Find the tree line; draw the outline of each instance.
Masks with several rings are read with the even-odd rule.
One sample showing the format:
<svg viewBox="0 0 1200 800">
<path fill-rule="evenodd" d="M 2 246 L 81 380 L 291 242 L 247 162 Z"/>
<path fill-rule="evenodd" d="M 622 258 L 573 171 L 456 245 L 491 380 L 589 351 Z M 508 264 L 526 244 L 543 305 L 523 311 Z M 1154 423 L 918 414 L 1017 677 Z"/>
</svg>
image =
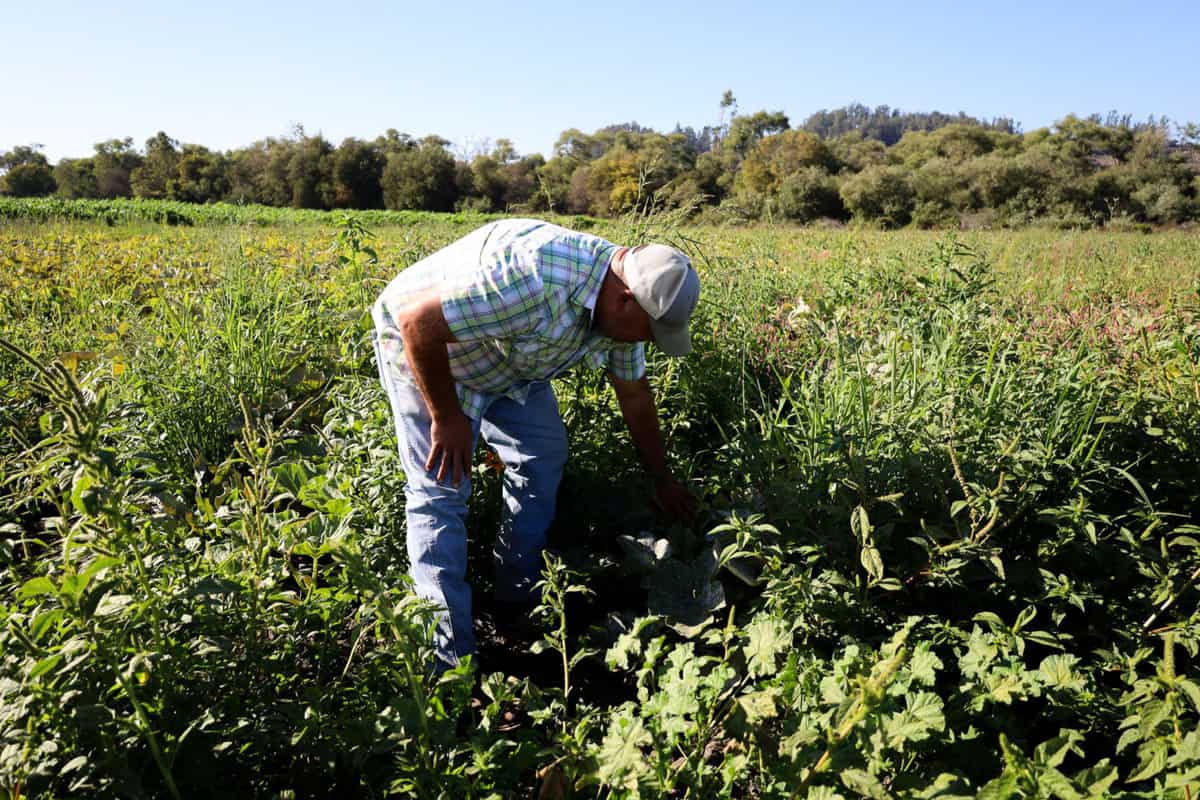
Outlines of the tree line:
<svg viewBox="0 0 1200 800">
<path fill-rule="evenodd" d="M 962 114 L 916 113 L 858 104 L 816 112 L 794 128 L 785 113 L 766 110 L 739 115 L 733 93 L 725 92 L 717 125 L 660 132 L 632 123 L 607 126 L 588 134 L 572 127 L 559 136 L 549 160 L 540 154 L 521 155 L 506 138 L 464 154 L 438 135 L 417 139 L 393 129 L 374 139 L 347 138 L 337 145 L 298 126 L 291 134 L 223 152 L 177 141 L 161 131 L 138 149 L 129 137 L 96 143 L 93 155 L 50 163 L 36 146 L 19 146 L 0 154 L 0 194 L 73 198 L 139 197 L 204 203 L 223 202 L 319 209 L 392 209 L 551 212 L 609 216 L 644 207 L 685 208 L 711 220 L 858 220 L 885 226 L 1017 225 L 1038 222 L 1077 228 L 1118 223 L 1172 225 L 1200 220 L 1200 126 L 1152 118 L 1141 123 L 1117 114 L 1064 117 L 1051 126 L 1023 133 L 1011 119 L 982 120 Z"/>
</svg>

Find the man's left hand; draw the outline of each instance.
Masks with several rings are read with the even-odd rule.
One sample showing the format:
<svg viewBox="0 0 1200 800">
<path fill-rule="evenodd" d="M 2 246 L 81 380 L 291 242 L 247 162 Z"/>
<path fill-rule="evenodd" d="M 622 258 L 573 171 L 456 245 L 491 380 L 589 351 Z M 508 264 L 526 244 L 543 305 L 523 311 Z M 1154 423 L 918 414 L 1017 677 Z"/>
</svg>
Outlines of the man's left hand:
<svg viewBox="0 0 1200 800">
<path fill-rule="evenodd" d="M 655 503 L 661 511 L 679 520 L 690 523 L 695 519 L 697 504 L 696 498 L 683 484 L 671 477 L 667 477 L 655 480 Z"/>
</svg>

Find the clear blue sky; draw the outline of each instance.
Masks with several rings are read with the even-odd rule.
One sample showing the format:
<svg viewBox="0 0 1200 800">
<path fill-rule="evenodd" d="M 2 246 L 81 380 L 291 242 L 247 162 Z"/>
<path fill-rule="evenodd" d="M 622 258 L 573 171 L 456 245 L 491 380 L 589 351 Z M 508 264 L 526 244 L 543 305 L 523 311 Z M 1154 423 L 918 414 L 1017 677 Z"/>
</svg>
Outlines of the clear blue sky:
<svg viewBox="0 0 1200 800">
<path fill-rule="evenodd" d="M 436 132 L 460 146 L 505 136 L 522 152 L 549 153 L 560 131 L 572 126 L 589 132 L 608 123 L 634 121 L 662 130 L 716 123 L 721 94 L 732 88 L 741 112 L 782 109 L 796 125 L 814 110 L 858 103 L 1015 118 L 1028 131 L 1069 114 L 1119 110 L 1141 120 L 1150 114 L 1200 122 L 1200 4 L 1193 0 L 1155 2 L 876 2 L 847 3 L 617 0 L 591 4 L 572 2 L 290 2 L 116 3 L 21 0 L 5 4 L 0 49 L 0 149 L 41 142 L 49 159 L 90 154 L 94 141 L 131 135 L 139 147 L 160 128 L 176 139 L 224 150 L 288 132 L 297 122 L 337 143 L 347 136 L 373 138 L 391 127 L 418 137 Z"/>
</svg>

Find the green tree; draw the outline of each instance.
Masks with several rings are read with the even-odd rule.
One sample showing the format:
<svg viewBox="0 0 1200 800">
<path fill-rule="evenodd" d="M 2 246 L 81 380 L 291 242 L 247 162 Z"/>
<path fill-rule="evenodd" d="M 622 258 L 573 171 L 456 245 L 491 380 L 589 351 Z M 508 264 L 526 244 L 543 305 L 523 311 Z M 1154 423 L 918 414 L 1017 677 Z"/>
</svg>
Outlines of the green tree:
<svg viewBox="0 0 1200 800">
<path fill-rule="evenodd" d="M 1028 222 L 1032 216 L 1044 214 L 1049 203 L 1049 191 L 1056 179 L 1054 160 L 1037 149 L 1014 156 L 996 152 L 970 160 L 963 167 L 971 195 L 980 206 L 997 210 L 1016 223 Z"/>
<path fill-rule="evenodd" d="M 556 155 L 537 169 L 536 178 L 538 207 L 550 211 L 561 211 L 566 209 L 573 174 L 579 165 L 570 160 Z"/>
<path fill-rule="evenodd" d="M 562 132 L 555 143 L 552 156 L 537 172 L 537 193 L 540 199 L 539 206 L 548 210 L 566 211 L 570 213 L 589 213 L 591 203 L 586 186 L 587 182 L 587 165 L 604 154 L 608 147 L 607 143 L 576 128 L 571 128 Z"/>
<path fill-rule="evenodd" d="M 1019 129 L 1011 119 L 1000 117 L 989 121 L 975 118 L 962 113 L 949 114 L 938 111 L 926 112 L 906 112 L 883 105 L 872 109 L 860 103 L 855 103 L 841 108 L 818 111 L 808 117 L 801 127 L 828 139 L 851 133 L 857 133 L 868 139 L 876 140 L 887 146 L 895 145 L 908 131 L 933 131 L 954 123 L 1013 134 Z"/>
<path fill-rule="evenodd" d="M 383 197 L 381 180 L 386 158 L 382 148 L 377 144 L 353 138 L 345 138 L 337 150 L 333 159 L 334 205 L 341 208 L 370 209 L 383 207 Z"/>
<path fill-rule="evenodd" d="M 880 140 L 865 137 L 860 131 L 853 131 L 835 137 L 826 141 L 832 155 L 841 168 L 857 172 L 869 166 L 883 164 L 887 159 L 887 148 Z"/>
<path fill-rule="evenodd" d="M 417 142 L 410 136 L 393 128 L 389 128 L 384 135 L 377 137 L 374 143 L 386 157 L 392 153 L 410 150 L 418 146 Z"/>
<path fill-rule="evenodd" d="M 176 169 L 176 175 L 168 181 L 168 195 L 171 199 L 197 203 L 211 203 L 224 199 L 230 191 L 229 169 L 227 158 L 200 145 L 187 144 L 183 146 Z"/>
<path fill-rule="evenodd" d="M 901 227 L 911 220 L 914 203 L 914 192 L 908 180 L 907 172 L 899 167 L 872 166 L 843 180 L 839 187 L 839 193 L 847 209 L 858 219 L 875 222 L 887 228 Z"/>
<path fill-rule="evenodd" d="M 455 160 L 446 149 L 449 142 L 437 136 L 429 136 L 422 140 L 418 147 L 394 151 L 388 156 L 382 179 L 385 206 L 390 209 L 417 209 L 439 211 L 451 211 L 457 198 Z"/>
<path fill-rule="evenodd" d="M 965 165 L 949 157 L 938 156 L 925 162 L 918 168 L 910 172 L 908 179 L 913 190 L 915 203 L 913 221 L 920 227 L 948 227 L 957 226 L 961 218 L 961 213 L 979 208 L 980 202 L 972 188 L 971 173 Z"/>
<path fill-rule="evenodd" d="M 787 218 L 803 222 L 808 222 L 822 218 L 842 218 L 847 214 L 838 191 L 837 182 L 828 172 L 817 166 L 806 166 L 786 176 L 781 182 L 777 191 L 779 211 Z"/>
<path fill-rule="evenodd" d="M 68 199 L 93 198 L 99 196 L 92 158 L 69 159 L 65 158 L 59 160 L 55 166 L 53 173 L 57 187 L 56 192 L 58 196 Z"/>
<path fill-rule="evenodd" d="M 504 197 L 507 191 L 507 176 L 503 170 L 503 163 L 492 154 L 480 154 L 472 161 L 470 167 L 472 179 L 471 191 L 481 202 L 481 207 L 488 211 L 503 210 Z"/>
<path fill-rule="evenodd" d="M 568 210 L 577 213 L 611 214 L 624 212 L 640 204 L 665 203 L 666 195 L 659 193 L 673 180 L 693 167 L 692 156 L 686 145 L 686 138 L 679 133 L 666 136 L 652 131 L 610 128 L 597 132 L 597 138 L 611 139 L 612 143 L 600 157 L 577 169 L 573 176 L 568 197 Z"/>
<path fill-rule="evenodd" d="M 764 110 L 747 116 L 735 116 L 730 123 L 728 133 L 722 144 L 744 158 L 761 139 L 789 130 L 789 120 L 784 112 L 768 112 Z"/>
<path fill-rule="evenodd" d="M 94 145 L 95 153 L 92 158 L 98 194 L 101 198 L 132 197 L 131 174 L 142 163 L 142 158 L 133 146 L 133 141 L 131 137 L 120 139 L 111 139 Z"/>
<path fill-rule="evenodd" d="M 179 161 L 179 142 L 160 130 L 156 135 L 146 141 L 144 158 L 139 166 L 132 170 L 130 180 L 132 191 L 137 197 L 153 199 L 166 199 L 169 195 L 169 183 L 177 177 L 177 169 Z"/>
<path fill-rule="evenodd" d="M 287 139 L 268 139 L 266 143 L 266 156 L 256 182 L 257 193 L 262 203 L 274 206 L 290 206 L 292 199 L 292 187 L 290 175 L 290 166 L 296 148 L 295 141 Z"/>
<path fill-rule="evenodd" d="M 735 158 L 726 152 L 713 150 L 702 154 L 697 157 L 692 176 L 701 192 L 717 204 L 731 192 L 735 181 L 737 165 Z"/>
<path fill-rule="evenodd" d="M 230 184 L 227 201 L 237 203 L 259 203 L 268 204 L 262 190 L 262 184 L 270 154 L 267 140 L 262 140 L 244 148 L 234 150 L 229 154 L 228 161 L 227 174 Z"/>
<path fill-rule="evenodd" d="M 334 147 L 319 134 L 315 136 L 304 136 L 302 129 L 297 129 L 303 137 L 292 146 L 286 172 L 290 193 L 290 205 L 294 208 L 327 209 L 333 207 L 336 197 L 336 191 L 333 178 L 334 160 Z"/>
<path fill-rule="evenodd" d="M 42 196 L 54 193 L 56 185 L 52 170 L 47 160 L 37 147 L 17 146 L 11 150 L 0 154 L 0 193 L 20 197 Z"/>
<path fill-rule="evenodd" d="M 991 131 L 976 125 L 953 124 L 942 127 L 930 132 L 920 131 L 906 132 L 898 143 L 888 150 L 888 159 L 893 163 L 901 163 L 912 168 L 918 168 L 932 159 L 943 159 L 956 164 L 991 152 L 999 147 L 1007 151 L 1020 150 L 1020 138 L 1015 135 Z"/>
<path fill-rule="evenodd" d="M 532 209 L 544 209 L 539 200 L 538 189 L 538 176 L 546 161 L 540 154 L 534 154 L 518 158 L 505 165 L 504 169 L 507 175 L 507 186 L 502 199 L 503 207 L 507 209 L 526 206 Z"/>
<path fill-rule="evenodd" d="M 735 180 L 735 190 L 739 192 L 758 192 L 764 194 L 775 194 L 785 178 L 804 168 L 815 167 L 829 172 L 837 166 L 829 149 L 819 137 L 807 131 L 789 130 L 762 139 L 747 155 Z"/>
</svg>

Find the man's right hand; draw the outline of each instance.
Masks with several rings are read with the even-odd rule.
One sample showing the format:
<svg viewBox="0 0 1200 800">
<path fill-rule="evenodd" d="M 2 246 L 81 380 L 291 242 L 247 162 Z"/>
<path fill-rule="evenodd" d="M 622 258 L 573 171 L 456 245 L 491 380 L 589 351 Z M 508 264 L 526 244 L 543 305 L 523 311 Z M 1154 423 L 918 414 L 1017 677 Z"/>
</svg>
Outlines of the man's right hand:
<svg viewBox="0 0 1200 800">
<path fill-rule="evenodd" d="M 434 417 L 430 427 L 431 447 L 425 467 L 431 474 L 437 465 L 436 481 L 443 482 L 450 477 L 453 486 L 458 487 L 463 477 L 469 474 L 471 462 L 473 438 L 471 420 L 460 410 L 456 408 L 448 414 Z"/>
</svg>

